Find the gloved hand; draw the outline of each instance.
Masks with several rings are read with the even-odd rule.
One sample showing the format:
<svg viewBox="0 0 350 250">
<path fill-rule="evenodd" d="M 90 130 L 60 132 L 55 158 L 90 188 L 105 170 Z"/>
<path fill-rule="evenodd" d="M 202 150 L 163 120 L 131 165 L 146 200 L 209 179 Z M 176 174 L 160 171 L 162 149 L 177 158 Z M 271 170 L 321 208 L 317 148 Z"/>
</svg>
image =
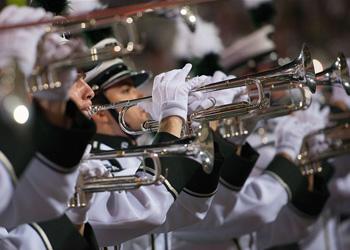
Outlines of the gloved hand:
<svg viewBox="0 0 350 250">
<path fill-rule="evenodd" d="M 76 186 L 80 186 L 84 184 L 84 181 L 90 178 L 97 177 L 111 177 L 112 175 L 100 160 L 87 160 L 89 161 L 84 160 L 88 154 L 91 148 L 89 144 L 83 157 L 83 161 L 79 167 L 79 175 L 77 179 L 77 183 Z M 84 224 L 88 218 L 87 214 L 93 202 L 94 198 L 94 193 L 86 193 L 85 200 L 87 205 L 84 207 L 69 208 L 66 212 L 67 217 L 75 224 L 78 225 Z"/>
<path fill-rule="evenodd" d="M 42 50 L 39 56 L 38 61 L 38 66 L 44 67 L 48 65 L 53 62 L 68 58 L 73 54 L 83 52 L 86 47 L 80 40 L 67 40 L 63 38 L 57 34 L 51 34 L 46 36 L 42 45 Z M 68 92 L 71 87 L 77 78 L 78 75 L 76 69 L 71 67 L 63 67 L 53 71 L 53 81 L 58 81 L 62 84 L 58 87 L 50 88 L 46 90 L 37 91 L 33 93 L 33 96 L 37 98 L 54 101 L 64 101 L 68 99 Z"/>
<path fill-rule="evenodd" d="M 240 87 L 238 88 L 234 88 L 217 91 L 209 92 L 202 92 L 202 91 L 191 93 L 189 99 L 189 108 L 192 112 L 201 109 L 206 109 L 212 106 L 213 104 L 211 100 L 215 100 L 215 106 L 219 106 L 232 103 L 234 101 L 243 100 L 247 98 L 247 95 L 243 95 L 244 91 L 245 91 L 245 87 Z M 205 85 L 235 78 L 235 76 L 230 75 L 228 76 L 224 73 L 220 71 L 216 71 L 212 77 L 208 77 L 204 78 L 206 76 L 200 76 L 197 81 L 200 81 L 196 87 L 200 87 Z M 193 77 L 193 81 L 197 80 Z"/>
<path fill-rule="evenodd" d="M 180 117 L 185 121 L 187 120 L 188 106 L 188 97 L 190 90 L 196 87 L 200 83 L 197 81 L 186 81 L 186 78 L 192 68 L 192 64 L 186 64 L 183 69 L 174 70 L 164 73 L 160 74 L 155 77 L 153 86 L 152 95 L 152 103 L 144 103 L 140 104 L 140 107 L 150 114 L 154 120 L 160 121 L 164 118 L 171 116 L 176 116 Z"/>
<path fill-rule="evenodd" d="M 19 66 L 24 75 L 27 76 L 32 72 L 36 59 L 37 51 L 37 45 L 40 39 L 45 32 L 45 26 L 41 25 L 34 26 L 9 30 L 0 33 L 0 42 L 1 46 L 0 51 L 0 69 L 11 63 L 11 59 L 16 59 Z M 0 14 L 0 25 L 7 25 L 31 22 L 52 19 L 52 14 L 44 11 L 42 8 L 18 7 L 12 5 L 5 8 Z"/>
<path fill-rule="evenodd" d="M 329 148 L 329 145 L 325 138 L 324 134 L 318 134 L 313 136 L 311 137 L 313 138 L 309 138 L 308 142 L 310 146 L 309 149 L 309 154 L 312 158 L 323 152 L 328 148 Z"/>
<path fill-rule="evenodd" d="M 298 111 L 286 117 L 280 121 L 276 128 L 276 153 L 286 153 L 294 160 L 299 153 L 303 140 L 304 136 L 312 132 L 322 128 L 326 125 L 329 109 L 325 109 L 321 111 L 319 103 L 315 102 L 308 109 L 304 111 Z"/>
<path fill-rule="evenodd" d="M 199 109 L 206 109 L 212 106 L 214 104 L 213 103 L 209 98 L 207 93 L 200 91 L 196 92 L 191 92 L 189 96 L 188 103 L 188 113 L 190 114 L 198 110 Z M 189 80 L 190 84 L 197 85 L 195 86 L 200 87 L 211 83 L 211 81 L 212 77 L 203 75 L 202 76 L 198 76 L 193 78 Z"/>
</svg>

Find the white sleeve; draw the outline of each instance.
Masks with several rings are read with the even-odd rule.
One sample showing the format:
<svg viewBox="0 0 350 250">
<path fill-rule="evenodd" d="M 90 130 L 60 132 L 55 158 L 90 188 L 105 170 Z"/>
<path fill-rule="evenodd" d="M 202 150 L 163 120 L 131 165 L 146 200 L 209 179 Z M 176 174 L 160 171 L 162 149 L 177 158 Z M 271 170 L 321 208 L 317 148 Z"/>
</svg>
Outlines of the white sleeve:
<svg viewBox="0 0 350 250">
<path fill-rule="evenodd" d="M 255 231 L 265 224 L 274 221 L 282 208 L 288 202 L 288 196 L 284 187 L 272 177 L 264 174 L 258 177 L 250 177 L 239 193 L 226 188 L 222 185 L 219 185 L 219 188 L 206 217 L 203 221 L 187 228 L 180 232 L 176 232 L 176 235 L 190 240 L 201 241 L 206 240 L 210 242 L 231 239 Z"/>
<path fill-rule="evenodd" d="M 12 180 L 8 171 L 2 162 L 0 160 L 0 195 L 1 199 L 0 206 L 0 215 L 2 212 L 6 207 L 9 203 L 13 194 L 14 190 L 14 185 L 13 180 Z"/>
<path fill-rule="evenodd" d="M 166 216 L 166 220 L 164 224 L 152 232 L 155 233 L 163 233 L 168 232 L 188 226 L 195 224 L 203 220 L 206 216 L 212 202 L 215 196 L 205 197 L 196 197 L 185 192 L 181 192 L 176 200 L 169 210 Z"/>
<path fill-rule="evenodd" d="M 168 211 L 171 205 L 174 201 L 172 194 L 168 191 L 164 184 L 160 185 L 143 186 L 135 190 L 118 192 L 106 192 L 97 194 L 94 202 L 88 212 L 88 221 L 92 226 L 96 235 L 96 238 L 100 246 L 106 246 L 115 245 L 126 241 L 149 232 L 164 223 Z"/>
<path fill-rule="evenodd" d="M 313 218 L 304 216 L 297 212 L 292 208 L 286 205 L 281 211 L 276 220 L 263 226 L 256 234 L 257 242 L 258 249 L 264 249 L 279 245 L 289 244 L 292 243 L 297 242 L 309 234 L 309 227 L 317 221 Z"/>
<path fill-rule="evenodd" d="M 0 249 L 3 250 L 47 250 L 41 238 L 37 233 L 31 226 L 27 225 L 21 225 L 8 232 L 5 228 L 0 228 Z"/>
<path fill-rule="evenodd" d="M 67 207 L 67 202 L 74 192 L 77 175 L 77 171 L 66 173 L 60 172 L 60 167 L 49 161 L 40 154 L 36 154 L 34 158 L 30 162 L 28 166 L 18 182 L 16 186 L 10 201 L 7 206 L 0 215 L 1 225 L 7 228 L 12 228 L 24 223 L 43 221 L 58 217 L 63 214 Z"/>
<path fill-rule="evenodd" d="M 339 212 L 337 213 L 342 213 L 346 214 L 350 213 L 350 173 L 345 176 L 332 179 L 330 185 L 329 183 L 330 194 L 331 194 L 330 198 L 329 203 L 333 210 Z"/>
</svg>

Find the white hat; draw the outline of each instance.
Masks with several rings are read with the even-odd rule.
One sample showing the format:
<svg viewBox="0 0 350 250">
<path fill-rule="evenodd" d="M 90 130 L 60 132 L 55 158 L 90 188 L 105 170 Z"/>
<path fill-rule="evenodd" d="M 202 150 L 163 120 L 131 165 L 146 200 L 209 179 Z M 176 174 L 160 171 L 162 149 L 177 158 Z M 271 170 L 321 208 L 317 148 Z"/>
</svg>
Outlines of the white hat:
<svg viewBox="0 0 350 250">
<path fill-rule="evenodd" d="M 138 86 L 142 84 L 148 80 L 150 75 L 147 71 L 136 72 L 132 70 L 125 64 L 123 60 L 119 58 L 114 58 L 116 59 L 106 61 L 101 63 L 91 70 L 86 73 L 85 81 L 91 86 L 94 90 L 105 89 L 126 79 L 130 78 L 133 82 L 134 86 Z M 98 43 L 91 48 L 99 49 L 103 48 L 107 46 L 115 46 L 119 42 L 114 38 L 106 38 Z"/>
<path fill-rule="evenodd" d="M 256 57 L 266 54 L 275 50 L 275 43 L 267 36 L 274 32 L 274 27 L 271 25 L 266 25 L 254 32 L 238 40 L 228 47 L 223 50 L 220 56 L 220 64 L 225 68 L 233 68 L 237 65 L 240 65 L 249 60 Z"/>
</svg>

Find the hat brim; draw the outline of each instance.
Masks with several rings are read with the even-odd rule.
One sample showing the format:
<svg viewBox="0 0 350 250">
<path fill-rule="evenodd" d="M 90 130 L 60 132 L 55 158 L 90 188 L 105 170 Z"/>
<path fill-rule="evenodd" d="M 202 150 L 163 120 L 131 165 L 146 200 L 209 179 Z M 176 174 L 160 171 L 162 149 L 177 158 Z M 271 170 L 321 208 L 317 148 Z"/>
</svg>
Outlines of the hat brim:
<svg viewBox="0 0 350 250">
<path fill-rule="evenodd" d="M 115 85 L 117 85 L 121 82 L 127 79 L 131 79 L 132 82 L 135 87 L 141 86 L 143 84 L 151 77 L 151 74 L 146 71 L 135 72 L 127 70 L 110 78 L 106 83 L 101 86 L 101 89 L 107 89 Z"/>
</svg>

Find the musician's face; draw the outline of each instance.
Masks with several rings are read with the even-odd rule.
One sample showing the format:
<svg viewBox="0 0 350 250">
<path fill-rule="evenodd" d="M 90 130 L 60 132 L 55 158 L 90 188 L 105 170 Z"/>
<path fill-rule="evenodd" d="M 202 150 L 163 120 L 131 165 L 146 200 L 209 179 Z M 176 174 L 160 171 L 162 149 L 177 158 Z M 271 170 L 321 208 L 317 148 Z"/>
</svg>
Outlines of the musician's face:
<svg viewBox="0 0 350 250">
<path fill-rule="evenodd" d="M 135 99 L 140 98 L 144 96 L 142 92 L 135 88 L 133 84 L 130 80 L 126 80 L 110 88 L 105 91 L 105 95 L 109 101 L 113 103 L 122 101 Z M 127 111 L 125 116 L 125 120 L 131 128 L 139 130 L 142 123 L 148 119 L 148 114 L 142 109 L 136 106 L 134 106 Z"/>
<path fill-rule="evenodd" d="M 69 96 L 76 104 L 81 111 L 87 116 L 88 116 L 88 112 L 89 108 L 92 104 L 91 100 L 94 96 L 94 93 L 90 86 L 85 82 L 82 76 L 80 77 L 79 77 L 77 81 L 74 83 L 69 92 Z"/>
</svg>

